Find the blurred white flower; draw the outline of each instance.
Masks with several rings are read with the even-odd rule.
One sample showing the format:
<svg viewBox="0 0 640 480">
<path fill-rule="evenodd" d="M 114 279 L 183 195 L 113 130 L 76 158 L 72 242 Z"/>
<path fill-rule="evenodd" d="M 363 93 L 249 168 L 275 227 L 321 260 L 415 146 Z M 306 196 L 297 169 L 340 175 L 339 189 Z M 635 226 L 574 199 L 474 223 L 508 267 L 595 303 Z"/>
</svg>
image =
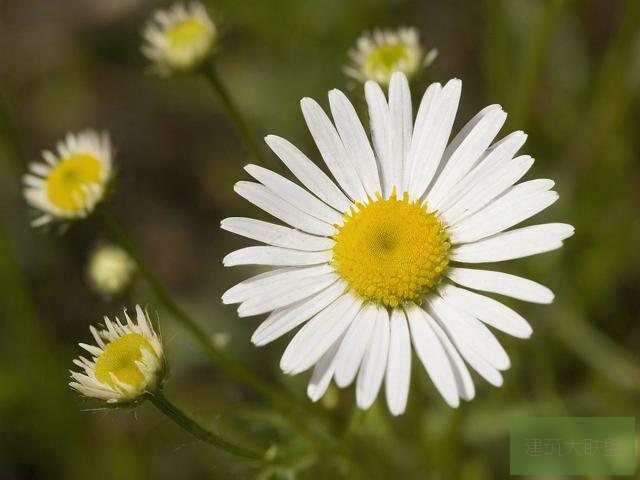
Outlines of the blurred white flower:
<svg viewBox="0 0 640 480">
<path fill-rule="evenodd" d="M 384 86 L 389 84 L 392 74 L 397 71 L 402 72 L 410 79 L 422 68 L 429 66 L 437 56 L 437 49 L 432 49 L 425 55 L 420 44 L 418 31 L 414 28 L 401 28 L 396 31 L 388 30 L 376 30 L 372 33 L 364 33 L 357 41 L 355 48 L 351 49 L 349 53 L 352 63 L 344 68 L 345 74 L 361 82 L 372 80 Z"/>
<path fill-rule="evenodd" d="M 90 284 L 97 293 L 106 297 L 113 297 L 123 292 L 130 284 L 136 270 L 136 266 L 134 261 L 124 249 L 114 245 L 101 245 L 94 250 L 90 257 L 87 271 Z"/>
<path fill-rule="evenodd" d="M 49 151 L 43 151 L 44 162 L 35 162 L 30 164 L 29 171 L 23 178 L 25 198 L 30 205 L 41 211 L 42 215 L 32 222 L 32 226 L 39 226 L 54 221 L 68 221 L 86 217 L 103 198 L 112 175 L 112 148 L 108 133 L 99 134 L 91 129 L 75 134 L 69 133 L 57 146 L 57 154 Z"/>
<path fill-rule="evenodd" d="M 185 71 L 194 69 L 213 53 L 217 36 L 217 29 L 203 5 L 197 2 L 193 2 L 186 6 L 179 2 L 170 8 L 155 11 L 152 17 L 147 23 L 144 29 L 143 34 L 145 41 L 142 50 L 146 57 L 154 63 L 156 71 L 161 74 L 166 75 L 176 71 Z"/>
<path fill-rule="evenodd" d="M 136 321 L 131 320 L 125 309 L 125 324 L 116 317 L 115 322 L 104 317 L 105 325 L 100 331 L 91 325 L 90 330 L 95 340 L 96 345 L 78 344 L 92 355 L 90 360 L 82 356 L 74 360 L 74 364 L 83 370 L 79 372 L 71 372 L 70 387 L 85 396 L 100 399 L 110 403 L 127 403 L 140 399 L 146 392 L 152 392 L 161 385 L 165 369 L 162 344 L 158 336 L 154 331 L 147 313 L 138 305 L 136 309 Z"/>
<path fill-rule="evenodd" d="M 464 264 L 497 262 L 530 256 L 560 248 L 574 232 L 573 226 L 554 222 L 511 229 L 554 203 L 559 198 L 550 179 L 536 179 L 517 184 L 534 163 L 530 155 L 515 156 L 527 138 L 521 130 L 494 141 L 507 116 L 499 105 L 491 105 L 478 113 L 449 141 L 461 94 L 462 81 L 455 79 L 442 86 L 438 83 L 428 86 L 413 122 L 412 98 L 406 76 L 398 71 L 391 78 L 388 99 L 379 84 L 369 80 L 365 85 L 372 144 L 352 104 L 339 89 L 328 93 L 333 122 L 317 102 L 305 97 L 301 103 L 304 118 L 333 180 L 290 142 L 272 135 L 265 140 L 305 188 L 272 171 L 250 164 L 245 169 L 257 182 L 240 181 L 234 187 L 238 194 L 289 226 L 247 218 L 226 218 L 221 227 L 267 245 L 242 248 L 225 256 L 224 266 L 263 265 L 278 267 L 244 281 L 223 293 L 224 304 L 239 303 L 238 314 L 243 317 L 270 313 L 251 338 L 260 347 L 303 325 L 286 348 L 279 365 L 286 374 L 297 374 L 314 367 L 307 393 L 315 401 L 324 395 L 333 377 L 338 387 L 346 387 L 357 379 L 356 404 L 366 410 L 374 401 L 384 381 L 388 407 L 394 416 L 403 413 L 407 405 L 413 349 L 445 401 L 453 408 L 476 395 L 467 365 L 496 387 L 503 383 L 502 371 L 510 367 L 509 357 L 487 325 L 519 338 L 529 338 L 533 329 L 523 317 L 503 304 L 474 290 L 486 291 L 536 303 L 551 303 L 554 294 L 545 286 L 517 276 L 484 269 L 462 268 Z"/>
</svg>

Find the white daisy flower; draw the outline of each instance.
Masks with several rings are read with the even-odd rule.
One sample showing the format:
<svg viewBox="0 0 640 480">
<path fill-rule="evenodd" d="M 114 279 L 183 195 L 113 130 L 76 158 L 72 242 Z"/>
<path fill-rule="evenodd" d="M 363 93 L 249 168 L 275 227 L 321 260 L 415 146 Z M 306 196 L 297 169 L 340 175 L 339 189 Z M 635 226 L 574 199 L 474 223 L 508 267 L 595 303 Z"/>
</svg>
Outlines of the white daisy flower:
<svg viewBox="0 0 640 480">
<path fill-rule="evenodd" d="M 146 42 L 142 49 L 145 56 L 154 63 L 158 73 L 166 75 L 174 71 L 186 71 L 197 67 L 212 53 L 217 35 L 217 29 L 208 14 L 206 9 L 201 3 L 193 2 L 186 6 L 180 2 L 168 9 L 155 11 L 153 15 L 144 28 L 143 35 Z"/>
<path fill-rule="evenodd" d="M 427 67 L 437 58 L 437 49 L 432 49 L 425 55 L 420 44 L 418 31 L 414 28 L 401 28 L 396 31 L 388 30 L 376 30 L 372 33 L 365 33 L 358 39 L 355 47 L 348 52 L 353 64 L 344 68 L 345 74 L 361 82 L 372 80 L 384 86 L 389 85 L 392 74 L 396 71 L 402 72 L 410 79 L 422 68 Z"/>
<path fill-rule="evenodd" d="M 29 171 L 23 178 L 25 198 L 31 206 L 41 211 L 42 215 L 32 222 L 32 226 L 40 226 L 53 221 L 68 221 L 86 217 L 104 197 L 109 183 L 112 177 L 112 148 L 108 133 L 99 134 L 91 129 L 75 134 L 69 133 L 57 146 L 57 154 L 50 151 L 43 151 L 44 162 L 35 162 L 30 164 Z"/>
<path fill-rule="evenodd" d="M 135 262 L 125 250 L 115 245 L 101 245 L 95 249 L 90 258 L 87 271 L 88 279 L 90 284 L 96 292 L 105 297 L 112 297 L 118 295 L 129 286 L 136 270 Z"/>
<path fill-rule="evenodd" d="M 162 344 L 152 325 L 147 313 L 138 305 L 136 309 L 136 323 L 131 319 L 125 310 L 126 323 L 122 323 L 116 316 L 115 323 L 106 317 L 104 327 L 101 331 L 91 325 L 90 330 L 97 345 L 78 344 L 92 355 L 91 360 L 81 356 L 74 360 L 74 364 L 83 370 L 79 372 L 70 372 L 72 380 L 70 387 L 85 396 L 104 400 L 108 403 L 127 403 L 140 399 L 146 392 L 151 392 L 160 387 L 164 373 L 164 360 Z"/>
<path fill-rule="evenodd" d="M 533 331 L 525 319 L 508 307 L 474 290 L 496 293 L 532 302 L 550 303 L 554 296 L 548 288 L 518 276 L 461 265 L 510 260 L 556 249 L 575 231 L 571 225 L 554 223 L 510 229 L 557 201 L 552 180 L 538 179 L 516 184 L 534 163 L 528 155 L 514 157 L 527 138 L 523 132 L 515 132 L 492 144 L 507 116 L 498 104 L 483 109 L 449 142 L 461 92 L 461 80 L 450 80 L 444 87 L 435 82 L 425 92 L 414 123 L 408 81 L 402 73 L 392 75 L 388 101 L 379 85 L 370 80 L 365 86 L 373 147 L 352 104 L 339 89 L 328 93 L 333 122 L 315 101 L 306 97 L 300 102 L 306 123 L 335 182 L 293 145 L 279 136 L 267 136 L 267 143 L 305 188 L 269 170 L 250 164 L 245 169 L 257 182 L 238 181 L 234 191 L 291 227 L 247 218 L 226 218 L 221 228 L 266 244 L 239 249 L 224 257 L 225 266 L 256 264 L 280 267 L 242 282 L 223 294 L 223 303 L 240 303 L 238 312 L 241 317 L 270 313 L 251 338 L 260 347 L 304 324 L 285 350 L 280 364 L 285 373 L 296 374 L 315 366 L 307 393 L 315 401 L 323 395 L 333 377 L 340 388 L 350 385 L 357 377 L 356 396 L 359 408 L 369 408 L 384 381 L 388 407 L 394 415 L 403 413 L 407 401 L 413 350 L 447 403 L 456 408 L 460 398 L 470 400 L 476 394 L 467 364 L 490 383 L 499 387 L 503 380 L 500 372 L 509 368 L 509 358 L 487 325 L 516 337 L 527 338 Z"/>
</svg>

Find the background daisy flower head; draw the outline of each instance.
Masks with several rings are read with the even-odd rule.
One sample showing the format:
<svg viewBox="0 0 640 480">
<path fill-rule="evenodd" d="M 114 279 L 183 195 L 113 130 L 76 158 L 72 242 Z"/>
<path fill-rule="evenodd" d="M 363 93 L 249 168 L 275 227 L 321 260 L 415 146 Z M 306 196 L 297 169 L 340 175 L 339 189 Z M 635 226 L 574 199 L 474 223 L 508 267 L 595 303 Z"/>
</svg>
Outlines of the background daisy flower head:
<svg viewBox="0 0 640 480">
<path fill-rule="evenodd" d="M 168 9 L 156 10 L 146 25 L 143 32 L 145 43 L 142 48 L 144 55 L 153 62 L 158 73 L 166 75 L 174 71 L 185 71 L 194 69 L 213 53 L 217 36 L 217 30 L 206 9 L 200 2 L 192 2 L 187 5 L 178 2 Z"/>
<path fill-rule="evenodd" d="M 28 203 L 43 214 L 31 223 L 38 226 L 54 221 L 68 221 L 86 217 L 104 197 L 113 174 L 112 165 L 112 146 L 107 132 L 100 134 L 91 129 L 76 134 L 68 133 L 65 138 L 57 144 L 57 153 L 45 150 L 42 155 L 45 161 L 31 163 L 27 174 L 23 176 L 24 195 Z"/>
<path fill-rule="evenodd" d="M 245 218 L 226 218 L 221 228 L 266 244 L 239 249 L 224 257 L 224 265 L 269 265 L 277 268 L 239 283 L 223 294 L 223 303 L 238 303 L 240 317 L 270 313 L 251 338 L 257 346 L 264 345 L 302 325 L 284 352 L 280 368 L 292 375 L 314 367 L 307 394 L 315 401 L 324 394 L 332 378 L 342 388 L 356 380 L 356 404 L 365 410 L 373 403 L 384 380 L 387 403 L 392 414 L 402 414 L 407 404 L 413 350 L 446 402 L 453 407 L 476 395 L 468 365 L 490 383 L 499 387 L 503 380 L 500 372 L 509 368 L 509 358 L 488 326 L 523 339 L 533 332 L 526 320 L 512 309 L 476 290 L 496 293 L 532 302 L 550 303 L 554 296 L 548 288 L 518 276 L 461 265 L 511 260 L 557 249 L 575 231 L 569 224 L 553 223 L 510 229 L 558 200 L 551 180 L 538 179 L 517 183 L 534 163 L 530 155 L 515 156 L 527 137 L 520 130 L 493 142 L 507 117 L 499 105 L 488 106 L 471 119 L 450 142 L 450 135 L 461 93 L 461 80 L 431 84 L 425 92 L 414 122 L 408 80 L 402 72 L 393 74 L 387 98 L 379 84 L 370 81 L 365 84 L 372 143 L 351 103 L 339 89 L 328 93 L 333 122 L 317 102 L 307 97 L 301 101 L 304 118 L 333 180 L 299 150 L 282 137 L 268 136 L 265 140 L 303 186 L 253 164 L 245 168 L 257 182 L 238 181 L 235 192 L 289 226 Z"/>
<path fill-rule="evenodd" d="M 163 348 L 159 337 L 154 330 L 147 313 L 137 304 L 135 321 L 124 311 L 126 322 L 122 323 L 118 317 L 113 321 L 104 317 L 104 326 L 99 330 L 91 325 L 90 330 L 96 343 L 96 345 L 78 344 L 91 355 L 91 360 L 81 356 L 72 362 L 82 371 L 71 373 L 70 387 L 85 396 L 100 399 L 110 403 L 127 403 L 140 399 L 146 392 L 151 392 L 160 387 L 165 372 Z"/>
<path fill-rule="evenodd" d="M 119 295 L 129 287 L 132 281 L 136 271 L 136 264 L 129 254 L 123 249 L 115 245 L 111 245 L 107 244 L 96 247 L 89 259 L 87 270 L 87 278 L 92 288 L 99 294 L 106 298 L 110 298 Z"/>
<path fill-rule="evenodd" d="M 356 46 L 348 51 L 352 63 L 344 68 L 345 74 L 361 82 L 372 80 L 386 87 L 389 83 L 392 75 L 395 71 L 403 72 L 410 80 L 422 68 L 428 67 L 437 57 L 437 49 L 431 49 L 426 56 L 420 43 L 418 30 L 414 28 L 400 28 L 396 30 L 376 30 L 371 33 L 366 32 L 357 39 Z"/>
</svg>

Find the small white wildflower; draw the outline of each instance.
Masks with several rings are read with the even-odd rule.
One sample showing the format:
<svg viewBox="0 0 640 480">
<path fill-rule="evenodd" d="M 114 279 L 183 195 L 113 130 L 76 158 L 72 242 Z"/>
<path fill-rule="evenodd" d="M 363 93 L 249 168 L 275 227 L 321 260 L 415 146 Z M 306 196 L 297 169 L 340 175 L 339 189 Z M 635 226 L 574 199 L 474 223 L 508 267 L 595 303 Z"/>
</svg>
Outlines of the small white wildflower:
<svg viewBox="0 0 640 480">
<path fill-rule="evenodd" d="M 114 322 L 105 317 L 104 329 L 100 330 L 91 325 L 90 330 L 97 345 L 78 344 L 92 355 L 90 360 L 82 356 L 74 360 L 74 364 L 83 370 L 79 372 L 71 372 L 70 387 L 85 396 L 104 400 L 108 403 L 127 403 L 140 399 L 146 392 L 152 392 L 160 386 L 164 373 L 164 359 L 162 345 L 158 335 L 154 331 L 147 313 L 138 305 L 136 309 L 136 323 L 131 319 L 125 310 L 126 323 L 122 323 L 117 317 Z"/>
<path fill-rule="evenodd" d="M 43 151 L 44 161 L 31 163 L 28 172 L 23 178 L 25 198 L 31 206 L 41 211 L 42 215 L 32 222 L 32 226 L 40 226 L 53 221 L 68 221 L 86 217 L 103 198 L 112 175 L 112 149 L 109 137 L 106 133 L 99 134 L 91 129 L 75 134 L 69 133 L 57 146 L 57 154 L 50 151 Z"/>
<path fill-rule="evenodd" d="M 351 65 L 346 66 L 344 70 L 347 75 L 361 82 L 372 80 L 382 85 L 388 85 L 392 75 L 395 71 L 403 72 L 410 80 L 421 68 L 430 66 L 437 56 L 437 49 L 432 49 L 425 55 L 420 44 L 418 31 L 414 28 L 401 28 L 396 31 L 388 30 L 376 30 L 372 33 L 365 33 L 358 39 L 355 47 L 348 52 L 352 61 Z"/>
<path fill-rule="evenodd" d="M 114 245 L 102 245 L 95 249 L 90 258 L 88 266 L 88 278 L 91 285 L 96 292 L 106 297 L 112 297 L 118 295 L 127 288 L 130 284 L 136 269 L 135 263 L 126 251 L 119 247 Z"/>
<path fill-rule="evenodd" d="M 144 29 L 143 34 L 145 41 L 142 50 L 146 57 L 154 63 L 157 72 L 164 75 L 177 71 L 184 71 L 191 70 L 199 66 L 213 52 L 217 35 L 217 29 L 203 5 L 197 2 L 192 2 L 188 6 L 178 3 L 169 8 L 155 11 L 152 17 L 147 23 Z"/>
</svg>

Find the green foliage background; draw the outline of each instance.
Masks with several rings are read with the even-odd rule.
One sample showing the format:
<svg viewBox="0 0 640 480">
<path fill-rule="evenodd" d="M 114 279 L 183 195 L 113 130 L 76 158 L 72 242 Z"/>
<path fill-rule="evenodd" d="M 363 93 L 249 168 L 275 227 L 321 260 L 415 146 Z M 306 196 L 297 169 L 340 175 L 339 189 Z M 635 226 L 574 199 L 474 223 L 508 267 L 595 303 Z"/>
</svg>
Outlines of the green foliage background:
<svg viewBox="0 0 640 480">
<path fill-rule="evenodd" d="M 429 81 L 463 80 L 463 95 L 456 129 L 487 103 L 501 103 L 510 115 L 503 132 L 522 129 L 530 135 L 524 151 L 538 160 L 527 178 L 546 177 L 556 180 L 560 201 L 535 220 L 572 222 L 577 232 L 561 251 L 509 263 L 505 268 L 549 285 L 557 295 L 551 307 L 510 302 L 531 321 L 535 335 L 527 342 L 499 335 L 513 361 L 502 388 L 495 389 L 477 378 L 477 398 L 453 411 L 444 404 L 416 361 L 408 410 L 400 419 L 389 416 L 382 396 L 368 413 L 355 413 L 353 389 L 334 390 L 315 408 L 304 397 L 308 373 L 291 379 L 278 372 L 279 357 L 290 336 L 258 350 L 248 340 L 259 319 L 238 319 L 233 308 L 220 305 L 221 292 L 251 273 L 248 268 L 222 270 L 222 256 L 247 243 L 217 228 L 222 217 L 259 214 L 231 191 L 234 182 L 245 177 L 243 148 L 205 81 L 195 76 L 161 79 L 149 74 L 139 50 L 140 28 L 152 8 L 167 4 L 140 0 L 0 0 L 0 435 L 0 479 L 52 478 L 157 479 L 192 478 L 502 478 L 508 475 L 508 429 L 510 416 L 636 416 L 640 403 L 640 222 L 639 103 L 640 71 L 640 2 L 633 0 L 537 0 L 432 1 L 332 0 L 206 1 L 224 32 L 217 62 L 221 75 L 257 134 L 275 133 L 314 153 L 297 101 L 307 95 L 325 102 L 329 88 L 351 88 L 341 72 L 349 48 L 363 29 L 416 25 L 427 47 L 436 46 L 441 55 L 427 73 Z M 320 446 L 289 421 L 292 417 L 236 383 L 213 365 L 154 299 L 144 282 L 138 280 L 128 297 L 105 302 L 90 291 L 85 280 L 86 258 L 105 233 L 94 220 L 79 223 L 63 234 L 44 234 L 28 227 L 29 211 L 21 196 L 19 178 L 27 161 L 35 160 L 62 135 L 88 126 L 110 130 L 117 148 L 118 181 L 112 205 L 162 280 L 209 333 L 229 339 L 225 347 L 231 356 L 304 402 L 304 423 L 326 440 Z M 89 340 L 88 325 L 138 302 L 158 311 L 171 365 L 166 394 L 209 427 L 238 442 L 271 449 L 273 464 L 261 468 L 197 442 L 146 403 L 136 410 L 114 411 L 78 397 L 66 388 L 71 359 L 80 352 L 76 342 Z M 422 79 L 412 87 L 420 95 L 428 80 Z M 349 94 L 361 99 L 359 86 Z"/>
</svg>

